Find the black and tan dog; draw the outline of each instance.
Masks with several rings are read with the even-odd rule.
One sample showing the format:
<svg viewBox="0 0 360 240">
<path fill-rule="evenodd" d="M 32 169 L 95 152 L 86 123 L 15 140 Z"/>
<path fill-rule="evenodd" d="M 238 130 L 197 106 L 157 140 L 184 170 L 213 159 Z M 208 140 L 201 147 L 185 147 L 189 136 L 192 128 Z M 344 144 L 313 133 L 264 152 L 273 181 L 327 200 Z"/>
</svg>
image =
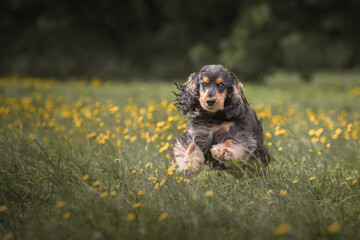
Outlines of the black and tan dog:
<svg viewBox="0 0 360 240">
<path fill-rule="evenodd" d="M 182 173 L 189 175 L 199 172 L 202 165 L 206 162 L 210 162 L 214 168 L 223 169 L 232 173 L 238 173 L 244 170 L 255 174 L 260 169 L 259 165 L 266 166 L 270 160 L 270 156 L 266 148 L 263 144 L 263 132 L 261 124 L 257 117 L 255 112 L 249 105 L 243 93 L 243 85 L 237 78 L 235 74 L 230 72 L 221 65 L 207 65 L 202 68 L 199 73 L 194 73 L 190 75 L 188 81 L 177 89 L 181 91 L 176 94 L 176 105 L 189 119 L 188 128 L 184 136 L 175 139 L 174 145 L 172 151 L 173 157 L 173 161 L 177 163 L 177 170 Z"/>
</svg>

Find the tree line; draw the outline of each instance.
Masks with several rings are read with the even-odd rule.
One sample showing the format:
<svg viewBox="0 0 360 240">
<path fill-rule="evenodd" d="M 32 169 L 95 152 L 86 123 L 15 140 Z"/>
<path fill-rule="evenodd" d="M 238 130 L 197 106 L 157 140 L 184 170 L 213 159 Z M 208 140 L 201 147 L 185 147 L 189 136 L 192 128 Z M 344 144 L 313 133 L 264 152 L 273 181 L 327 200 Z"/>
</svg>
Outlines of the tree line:
<svg viewBox="0 0 360 240">
<path fill-rule="evenodd" d="M 104 0 L 89 0 L 85 1 L 55 0 L 51 1 L 39 0 L 2 0 L 0 4 L 0 44 L 2 48 L 0 56 L 0 71 L 2 75 L 16 73 L 40 76 L 52 76 L 62 78 L 85 75 L 128 80 L 136 77 L 150 80 L 161 78 L 169 79 L 182 78 L 206 64 L 221 63 L 237 74 L 244 81 L 262 81 L 264 76 L 279 69 L 297 72 L 306 80 L 310 80 L 314 71 L 326 69 L 342 70 L 359 67 L 360 59 L 360 0 L 292 0 L 286 1 L 266 0 L 221 0 L 200 0 L 196 1 L 182 0 L 124 0 L 120 1 Z"/>
</svg>

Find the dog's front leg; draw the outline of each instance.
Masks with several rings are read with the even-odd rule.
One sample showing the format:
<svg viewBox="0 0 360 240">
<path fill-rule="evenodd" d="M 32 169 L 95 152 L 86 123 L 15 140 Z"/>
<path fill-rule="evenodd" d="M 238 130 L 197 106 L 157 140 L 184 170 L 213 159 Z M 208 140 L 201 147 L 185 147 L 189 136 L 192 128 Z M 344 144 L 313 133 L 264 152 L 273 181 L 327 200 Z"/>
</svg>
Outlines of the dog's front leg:
<svg viewBox="0 0 360 240">
<path fill-rule="evenodd" d="M 226 168 L 237 169 L 238 169 L 238 166 L 242 166 L 246 165 L 249 158 L 249 157 L 253 151 L 254 150 L 250 147 L 243 144 L 238 143 L 230 139 L 228 139 L 223 143 L 217 144 L 212 146 L 210 150 L 211 153 L 214 158 L 224 164 Z"/>
<path fill-rule="evenodd" d="M 191 175 L 199 172 L 205 160 L 204 156 L 200 148 L 192 141 L 188 144 L 186 142 L 179 138 L 174 144 L 173 149 L 173 160 L 176 161 L 176 162 L 178 166 L 177 170 L 182 173 L 187 175 Z"/>
</svg>

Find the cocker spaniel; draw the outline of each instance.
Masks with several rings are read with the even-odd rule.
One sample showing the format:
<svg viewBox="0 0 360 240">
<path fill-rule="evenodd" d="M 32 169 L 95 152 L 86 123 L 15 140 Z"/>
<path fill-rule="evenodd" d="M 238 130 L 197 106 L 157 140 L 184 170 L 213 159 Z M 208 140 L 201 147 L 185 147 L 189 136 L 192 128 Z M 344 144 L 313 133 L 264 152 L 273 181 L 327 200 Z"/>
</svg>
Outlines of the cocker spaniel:
<svg viewBox="0 0 360 240">
<path fill-rule="evenodd" d="M 242 175 L 245 171 L 256 175 L 261 171 L 261 167 L 265 166 L 270 162 L 271 158 L 266 148 L 263 144 L 263 132 L 261 124 L 257 117 L 255 112 L 249 105 L 243 93 L 243 85 L 237 78 L 235 74 L 230 72 L 221 65 L 206 65 L 201 69 L 199 73 L 192 73 L 189 77 L 187 82 L 181 86 L 177 85 L 179 93 L 175 93 L 176 97 L 175 104 L 187 116 L 189 120 L 186 133 L 182 136 L 175 139 L 172 151 L 172 161 L 177 163 L 177 170 L 182 173 L 187 175 L 191 175 L 200 171 L 202 166 L 205 162 L 209 162 L 213 168 L 222 169 L 236 175 Z"/>
</svg>

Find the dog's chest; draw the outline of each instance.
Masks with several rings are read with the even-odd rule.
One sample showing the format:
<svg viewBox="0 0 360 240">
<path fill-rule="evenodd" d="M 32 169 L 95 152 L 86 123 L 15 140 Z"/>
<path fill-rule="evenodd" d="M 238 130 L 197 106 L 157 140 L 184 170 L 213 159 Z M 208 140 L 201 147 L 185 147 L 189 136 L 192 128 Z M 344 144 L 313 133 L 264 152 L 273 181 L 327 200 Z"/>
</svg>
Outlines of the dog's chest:
<svg viewBox="0 0 360 240">
<path fill-rule="evenodd" d="M 221 124 L 201 125 L 191 125 L 189 128 L 188 132 L 193 138 L 196 143 L 200 148 L 205 149 L 209 147 L 213 142 L 214 136 L 217 135 L 221 135 L 225 134 L 229 132 L 231 127 L 234 126 L 234 122 L 222 122 Z"/>
</svg>

